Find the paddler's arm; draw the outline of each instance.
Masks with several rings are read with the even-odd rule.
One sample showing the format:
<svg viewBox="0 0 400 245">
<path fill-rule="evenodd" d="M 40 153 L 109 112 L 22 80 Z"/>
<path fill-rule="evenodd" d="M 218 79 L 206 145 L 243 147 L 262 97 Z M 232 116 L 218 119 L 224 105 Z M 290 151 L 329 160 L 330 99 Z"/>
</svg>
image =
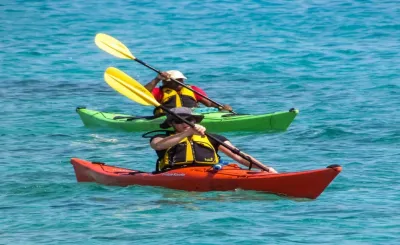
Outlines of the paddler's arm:
<svg viewBox="0 0 400 245">
<path fill-rule="evenodd" d="M 226 104 L 222 105 L 222 107 L 221 107 L 218 105 L 205 98 L 202 98 L 198 101 L 200 102 L 204 105 L 208 107 L 212 107 L 217 108 L 221 110 L 223 110 L 232 111 L 232 107 L 230 105 Z"/>
<path fill-rule="evenodd" d="M 220 106 L 207 99 L 207 95 L 204 90 L 196 86 L 192 86 L 191 85 L 192 89 L 201 94 L 204 95 L 206 97 L 198 96 L 200 95 L 196 95 L 196 97 L 197 101 L 208 107 L 212 107 L 217 108 L 220 110 L 224 110 L 231 111 L 233 110 L 231 106 L 227 104 Z"/>
<path fill-rule="evenodd" d="M 240 163 L 248 167 L 250 165 L 249 161 L 246 160 L 240 156 L 236 154 L 232 153 L 232 151 L 221 145 L 220 145 L 218 149 L 224 153 L 226 155 L 239 163 Z M 242 152 L 244 154 L 248 156 L 253 162 L 258 164 L 259 165 L 263 166 L 268 169 L 270 173 L 277 173 L 277 171 L 271 167 L 267 166 L 263 164 L 259 161 L 253 157 L 247 154 Z M 223 142 L 235 148 L 229 141 L 228 141 Z M 255 164 L 251 165 L 256 168 L 258 168 Z"/>
<path fill-rule="evenodd" d="M 176 145 L 182 140 L 187 137 L 189 137 L 193 135 L 193 134 L 197 134 L 204 135 L 205 129 L 202 125 L 195 124 L 195 129 L 189 128 L 186 130 L 164 138 L 162 137 L 157 137 L 153 139 L 150 143 L 150 145 L 153 149 L 158 151 L 160 150 L 164 150 Z"/>
<path fill-rule="evenodd" d="M 153 90 L 161 80 L 165 79 L 165 80 L 169 79 L 170 75 L 168 73 L 164 72 L 161 73 L 163 74 L 158 74 L 157 77 L 156 77 L 144 86 L 149 92 L 152 92 Z"/>
</svg>

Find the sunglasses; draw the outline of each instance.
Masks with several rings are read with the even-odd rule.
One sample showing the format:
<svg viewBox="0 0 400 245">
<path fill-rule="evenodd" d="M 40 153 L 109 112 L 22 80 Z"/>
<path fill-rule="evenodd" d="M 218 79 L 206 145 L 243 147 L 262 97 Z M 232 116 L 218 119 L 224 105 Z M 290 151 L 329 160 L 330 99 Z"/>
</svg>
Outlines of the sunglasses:
<svg viewBox="0 0 400 245">
<path fill-rule="evenodd" d="M 180 124 L 185 123 L 185 122 L 179 119 L 174 119 L 170 122 L 176 124 Z M 189 117 L 185 118 L 186 120 L 192 123 L 195 123 L 196 121 L 197 120 L 193 117 Z"/>
</svg>

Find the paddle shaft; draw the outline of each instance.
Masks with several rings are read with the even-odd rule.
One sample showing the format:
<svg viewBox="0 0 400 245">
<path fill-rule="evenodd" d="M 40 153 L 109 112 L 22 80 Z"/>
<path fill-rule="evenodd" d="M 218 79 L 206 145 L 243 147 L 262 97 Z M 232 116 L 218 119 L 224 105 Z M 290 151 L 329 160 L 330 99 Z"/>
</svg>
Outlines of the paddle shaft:
<svg viewBox="0 0 400 245">
<path fill-rule="evenodd" d="M 215 101 L 200 93 L 194 90 L 188 86 L 183 83 L 180 82 L 173 78 L 170 78 L 171 80 L 184 87 L 190 90 L 196 94 L 212 102 L 222 108 L 223 106 L 223 105 Z M 162 72 L 151 66 L 141 60 L 137 58 L 134 59 L 134 60 L 141 64 L 158 73 L 158 74 L 162 74 Z M 238 114 L 232 110 L 229 110 L 229 112 L 233 113 L 234 114 Z"/>
<path fill-rule="evenodd" d="M 214 140 L 228 149 L 233 153 L 238 155 L 245 159 L 245 160 L 249 161 L 250 165 L 249 164 L 249 169 L 251 169 L 252 165 L 253 164 L 260 168 L 261 169 L 266 171 L 269 172 L 269 169 L 264 166 L 260 165 L 257 163 L 253 161 L 252 161 L 250 157 L 244 154 L 238 149 L 236 149 L 225 143 L 213 136 L 205 132 L 205 135 Z M 160 107 L 165 111 L 189 125 L 193 128 L 195 127 L 195 125 L 189 121 L 173 112 L 164 106 L 160 104 L 159 108 Z"/>
</svg>

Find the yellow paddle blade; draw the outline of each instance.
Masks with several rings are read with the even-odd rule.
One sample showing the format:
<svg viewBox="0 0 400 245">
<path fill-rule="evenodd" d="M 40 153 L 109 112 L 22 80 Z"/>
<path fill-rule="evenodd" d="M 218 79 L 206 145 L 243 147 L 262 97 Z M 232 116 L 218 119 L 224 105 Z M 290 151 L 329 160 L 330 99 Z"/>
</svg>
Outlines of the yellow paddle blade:
<svg viewBox="0 0 400 245">
<path fill-rule="evenodd" d="M 104 78 L 107 83 L 114 89 L 118 92 L 132 100 L 143 105 L 152 105 L 157 107 L 161 104 L 157 101 L 156 101 L 152 94 L 144 87 L 138 83 L 141 87 L 132 86 L 130 83 L 135 80 L 123 72 L 118 69 L 113 67 L 108 67 L 104 74 Z"/>
<path fill-rule="evenodd" d="M 95 44 L 101 49 L 106 52 L 119 58 L 136 60 L 134 59 L 136 59 L 125 45 L 118 40 L 114 38 L 113 37 L 103 33 L 100 33 L 95 36 Z"/>
<path fill-rule="evenodd" d="M 128 75 L 122 71 L 118 69 L 113 67 L 110 67 L 106 70 L 108 74 L 118 78 L 128 84 L 136 88 L 147 95 L 149 97 L 154 98 L 153 94 L 149 91 L 141 84 L 133 78 Z"/>
</svg>

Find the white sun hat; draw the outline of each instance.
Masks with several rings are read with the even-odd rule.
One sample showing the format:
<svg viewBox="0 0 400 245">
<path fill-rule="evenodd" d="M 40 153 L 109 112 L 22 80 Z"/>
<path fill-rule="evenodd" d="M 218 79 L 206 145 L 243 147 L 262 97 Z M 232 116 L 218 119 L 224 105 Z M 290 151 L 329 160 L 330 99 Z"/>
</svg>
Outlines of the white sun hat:
<svg viewBox="0 0 400 245">
<path fill-rule="evenodd" d="M 171 78 L 176 79 L 185 79 L 185 80 L 187 79 L 180 71 L 176 70 L 171 70 L 166 72 L 169 74 L 170 74 Z"/>
</svg>

